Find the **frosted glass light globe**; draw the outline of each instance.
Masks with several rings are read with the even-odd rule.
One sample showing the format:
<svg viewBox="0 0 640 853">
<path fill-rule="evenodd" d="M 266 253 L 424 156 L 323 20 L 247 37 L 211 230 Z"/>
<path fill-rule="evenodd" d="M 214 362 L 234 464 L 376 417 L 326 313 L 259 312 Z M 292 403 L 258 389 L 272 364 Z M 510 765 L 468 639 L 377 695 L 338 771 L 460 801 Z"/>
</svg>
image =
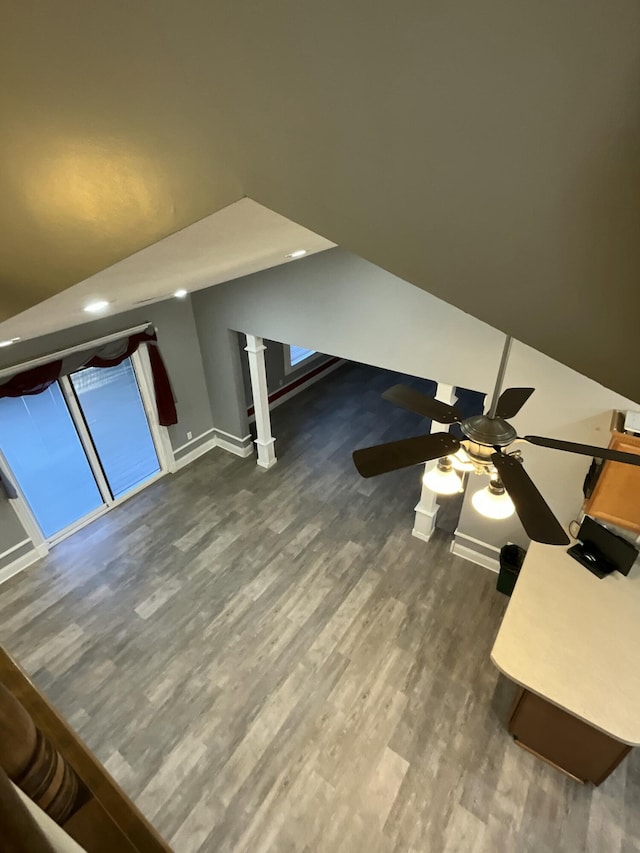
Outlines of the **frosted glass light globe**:
<svg viewBox="0 0 640 853">
<path fill-rule="evenodd" d="M 505 519 L 513 515 L 515 511 L 515 507 L 511 499 L 500 482 L 495 484 L 493 480 L 488 486 L 476 492 L 472 498 L 472 504 L 476 510 L 485 517 L 496 520 Z"/>
<path fill-rule="evenodd" d="M 450 495 L 462 492 L 462 483 L 460 478 L 454 470 L 448 457 L 438 461 L 438 465 L 426 473 L 423 478 L 423 482 L 425 486 L 436 493 L 442 495 Z"/>
</svg>

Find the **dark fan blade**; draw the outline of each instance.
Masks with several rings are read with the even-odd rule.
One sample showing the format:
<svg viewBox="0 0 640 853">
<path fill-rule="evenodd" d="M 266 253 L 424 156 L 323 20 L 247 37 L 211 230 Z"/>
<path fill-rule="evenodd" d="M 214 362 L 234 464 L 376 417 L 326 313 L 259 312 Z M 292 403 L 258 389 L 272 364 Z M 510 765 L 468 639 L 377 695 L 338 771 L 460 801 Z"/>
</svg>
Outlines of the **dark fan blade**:
<svg viewBox="0 0 640 853">
<path fill-rule="evenodd" d="M 569 544 L 569 538 L 519 461 L 511 456 L 495 452 L 492 456 L 492 461 L 504 486 L 513 501 L 517 513 L 526 532 L 532 540 L 553 545 L 564 545 Z"/>
<path fill-rule="evenodd" d="M 640 454 L 634 454 L 622 451 L 549 438 L 534 436 L 525 436 L 523 439 L 532 444 L 573 453 L 634 465 L 640 465 Z"/>
<path fill-rule="evenodd" d="M 501 395 L 498 401 L 496 416 L 507 420 L 517 415 L 534 391 L 534 388 L 507 388 Z"/>
<path fill-rule="evenodd" d="M 452 424 L 460 421 L 464 418 L 455 408 L 403 385 L 395 385 L 382 394 L 383 398 L 394 403 L 399 406 L 418 414 L 444 424 Z"/>
<path fill-rule="evenodd" d="M 370 477 L 442 457 L 456 452 L 461 446 L 459 440 L 447 433 L 435 433 L 430 435 L 420 436 L 357 450 L 353 454 L 353 459 L 358 472 L 364 477 Z"/>
</svg>

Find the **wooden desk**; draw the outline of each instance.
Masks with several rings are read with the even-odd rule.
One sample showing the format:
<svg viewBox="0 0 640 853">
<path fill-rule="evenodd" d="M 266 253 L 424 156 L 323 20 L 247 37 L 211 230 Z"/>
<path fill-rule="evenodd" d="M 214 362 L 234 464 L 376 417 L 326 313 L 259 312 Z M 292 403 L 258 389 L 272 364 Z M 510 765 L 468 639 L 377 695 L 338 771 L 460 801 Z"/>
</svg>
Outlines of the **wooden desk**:
<svg viewBox="0 0 640 853">
<path fill-rule="evenodd" d="M 491 658 L 499 670 L 521 687 L 508 726 L 518 743 L 581 781 L 602 782 L 634 746 L 640 745 L 640 565 L 636 564 L 627 578 L 617 573 L 600 580 L 566 554 L 566 549 L 532 542 L 493 648 Z"/>
</svg>

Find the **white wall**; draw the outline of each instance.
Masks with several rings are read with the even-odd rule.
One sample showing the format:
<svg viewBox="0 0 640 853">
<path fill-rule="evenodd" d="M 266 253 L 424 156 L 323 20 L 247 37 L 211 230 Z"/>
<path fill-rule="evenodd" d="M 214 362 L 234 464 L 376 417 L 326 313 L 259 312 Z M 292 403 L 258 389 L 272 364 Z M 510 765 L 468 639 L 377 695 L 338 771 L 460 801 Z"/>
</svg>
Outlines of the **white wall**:
<svg viewBox="0 0 640 853">
<path fill-rule="evenodd" d="M 228 328 L 276 340 L 289 340 L 321 352 L 484 392 L 492 391 L 504 339 L 502 333 L 388 273 L 338 248 L 301 261 L 278 267 L 194 294 L 193 301 L 215 424 L 231 432 L 241 428 L 242 414 L 237 407 L 238 390 L 232 379 L 234 371 L 226 368 L 238 354 L 238 347 L 224 337 Z M 596 444 L 607 444 L 611 409 L 631 407 L 635 404 L 519 342 L 514 342 L 506 380 L 511 385 L 533 385 L 537 390 L 513 423 L 520 433 L 539 434 Z M 572 519 L 582 503 L 581 485 L 590 459 L 523 444 L 527 470 L 564 524 Z M 498 532 L 489 522 L 481 522 L 486 542 Z M 517 521 L 511 538 L 522 539 Z M 580 334 L 578 329 L 569 328 L 566 335 Z"/>
</svg>

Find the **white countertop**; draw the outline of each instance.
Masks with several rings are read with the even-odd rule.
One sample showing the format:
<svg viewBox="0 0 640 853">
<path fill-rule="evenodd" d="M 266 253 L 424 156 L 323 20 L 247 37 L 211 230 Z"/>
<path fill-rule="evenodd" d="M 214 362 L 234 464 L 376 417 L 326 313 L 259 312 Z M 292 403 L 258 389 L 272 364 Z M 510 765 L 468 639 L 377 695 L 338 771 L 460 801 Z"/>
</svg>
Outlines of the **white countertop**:
<svg viewBox="0 0 640 853">
<path fill-rule="evenodd" d="M 603 579 L 597 578 L 567 554 L 565 548 L 531 543 L 517 583 L 492 650 L 491 660 L 508 678 L 622 742 L 634 746 L 640 745 L 640 565 L 636 563 L 627 578 L 617 572 Z"/>
</svg>

